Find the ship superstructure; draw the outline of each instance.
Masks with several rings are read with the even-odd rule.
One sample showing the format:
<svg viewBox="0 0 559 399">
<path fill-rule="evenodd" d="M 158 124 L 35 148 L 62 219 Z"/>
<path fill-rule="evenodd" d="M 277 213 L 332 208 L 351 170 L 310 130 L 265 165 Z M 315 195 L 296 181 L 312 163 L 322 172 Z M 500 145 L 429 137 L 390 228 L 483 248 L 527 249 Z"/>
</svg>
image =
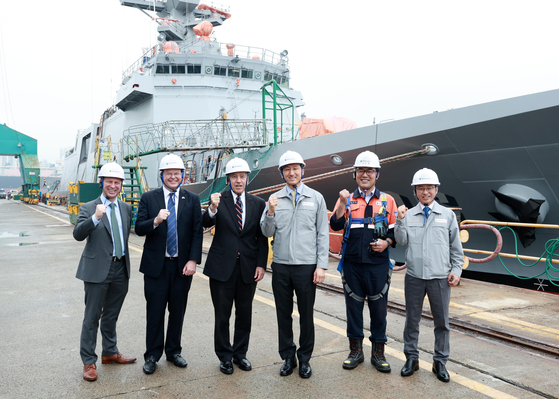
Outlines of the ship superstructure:
<svg viewBox="0 0 559 399">
<path fill-rule="evenodd" d="M 217 41 L 213 30 L 227 21 L 232 15 L 222 7 L 208 6 L 195 1 L 176 0 L 168 1 L 121 0 L 122 5 L 138 9 L 156 22 L 158 44 L 147 51 L 123 73 L 115 104 L 104 112 L 99 123 L 79 132 L 73 149 L 67 151 L 61 188 L 70 182 L 95 180 L 96 170 L 92 167 L 109 159 L 130 165 L 137 163 L 137 153 L 142 154 L 142 165 L 150 170 L 157 170 L 158 160 L 165 155 L 162 151 L 179 151 L 189 168 L 187 182 L 203 182 L 214 176 L 219 159 L 234 148 L 263 148 L 278 135 L 278 130 L 274 131 L 270 112 L 265 122 L 262 104 L 262 85 L 274 79 L 283 99 L 292 104 L 289 110 L 279 110 L 275 116 L 282 121 L 280 136 L 283 142 L 293 140 L 296 132 L 293 127 L 299 118 L 296 108 L 303 105 L 301 93 L 291 88 L 288 51 L 277 53 L 267 49 Z M 152 188 L 159 184 L 155 173 L 146 173 L 147 185 Z"/>
</svg>

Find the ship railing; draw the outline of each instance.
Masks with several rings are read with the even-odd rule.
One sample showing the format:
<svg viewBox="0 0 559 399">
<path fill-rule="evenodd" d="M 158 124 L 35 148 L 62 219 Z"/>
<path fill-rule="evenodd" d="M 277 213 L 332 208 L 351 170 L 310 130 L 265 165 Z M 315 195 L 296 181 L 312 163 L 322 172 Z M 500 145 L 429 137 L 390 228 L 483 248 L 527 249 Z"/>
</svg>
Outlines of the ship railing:
<svg viewBox="0 0 559 399">
<path fill-rule="evenodd" d="M 215 41 L 201 41 L 197 36 L 182 43 L 179 47 L 179 54 L 190 54 L 199 52 L 204 53 L 224 55 L 230 57 L 232 61 L 237 58 L 242 59 L 261 60 L 274 65 L 280 65 L 286 68 L 289 68 L 289 60 L 287 55 L 279 54 L 264 48 L 240 45 L 235 45 L 233 49 L 226 48 L 231 43 L 222 43 Z M 122 81 L 125 82 L 132 76 L 132 74 L 141 68 L 158 53 L 162 52 L 161 44 L 159 44 L 149 49 L 122 73 Z"/>
<path fill-rule="evenodd" d="M 129 67 L 122 73 L 122 78 L 123 82 L 131 77 L 134 72 L 138 70 L 155 55 L 158 51 L 158 44 L 149 49 L 138 59 Z"/>
<path fill-rule="evenodd" d="M 265 121 L 256 119 L 236 119 L 232 120 L 216 119 L 214 120 L 204 120 L 184 121 L 172 120 L 157 124 L 146 124 L 133 126 L 124 131 L 123 144 L 123 154 L 126 161 L 145 155 L 165 151 L 188 151 L 233 148 L 247 148 L 264 147 L 268 145 L 268 139 L 264 135 L 264 126 Z"/>
<path fill-rule="evenodd" d="M 499 243 L 500 233 L 495 228 L 491 229 L 486 227 L 501 226 L 501 230 L 506 227 L 537 228 L 555 229 L 559 230 L 559 225 L 555 224 L 540 224 L 532 223 L 510 222 L 485 221 L 479 220 L 465 220 L 460 223 L 462 229 L 469 227 L 472 228 L 484 228 L 494 230 L 496 231 L 497 239 Z M 492 251 L 488 251 L 473 249 L 468 249 L 464 248 L 463 251 L 467 253 L 490 255 L 486 258 L 482 259 L 477 259 L 468 257 L 468 261 L 476 263 L 484 263 L 498 256 L 540 262 L 548 262 L 556 264 L 559 264 L 559 260 L 546 256 L 545 253 L 540 257 L 536 257 L 516 254 L 512 254 L 500 252 L 500 248 L 498 245 L 498 250 Z M 463 230 L 461 232 L 461 240 L 463 244 L 469 240 L 469 234 Z M 466 263 L 464 268 L 468 267 Z M 472 227 L 477 225 L 479 227 Z"/>
</svg>

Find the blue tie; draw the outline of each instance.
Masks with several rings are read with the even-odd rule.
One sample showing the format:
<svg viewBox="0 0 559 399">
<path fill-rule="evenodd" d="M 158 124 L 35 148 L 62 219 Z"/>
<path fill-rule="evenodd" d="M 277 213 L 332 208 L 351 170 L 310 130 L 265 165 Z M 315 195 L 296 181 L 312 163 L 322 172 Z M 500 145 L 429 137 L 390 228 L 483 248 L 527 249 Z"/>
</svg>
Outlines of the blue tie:
<svg viewBox="0 0 559 399">
<path fill-rule="evenodd" d="M 424 221 L 424 225 L 425 225 L 429 216 L 431 210 L 430 207 L 426 206 L 424 208 L 424 217 L 425 215 Z"/>
<path fill-rule="evenodd" d="M 172 257 L 176 256 L 177 250 L 177 234 L 176 223 L 175 200 L 175 193 L 170 193 L 169 197 L 168 206 L 167 208 L 170 213 L 167 219 L 167 242 L 166 240 L 167 248 L 167 253 Z"/>
</svg>

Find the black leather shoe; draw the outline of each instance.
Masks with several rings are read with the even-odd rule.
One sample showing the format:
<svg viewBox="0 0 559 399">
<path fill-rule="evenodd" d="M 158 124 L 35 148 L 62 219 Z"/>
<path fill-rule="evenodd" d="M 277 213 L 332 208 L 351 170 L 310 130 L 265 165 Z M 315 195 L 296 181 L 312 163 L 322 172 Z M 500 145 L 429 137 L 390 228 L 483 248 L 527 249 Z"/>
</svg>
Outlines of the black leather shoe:
<svg viewBox="0 0 559 399">
<path fill-rule="evenodd" d="M 401 371 L 401 376 L 405 377 L 410 376 L 414 374 L 414 372 L 419 370 L 419 362 L 417 359 L 411 358 L 406 360 L 405 364 L 402 368 Z"/>
<path fill-rule="evenodd" d="M 233 359 L 233 363 L 237 365 L 238 365 L 239 368 L 244 371 L 249 371 L 252 369 L 251 364 L 246 358 L 242 358 L 238 359 L 234 357 Z"/>
<path fill-rule="evenodd" d="M 187 363 L 185 359 L 179 354 L 176 354 L 171 357 L 167 357 L 167 361 L 173 362 L 174 365 L 178 367 L 184 368 L 187 367 Z"/>
<path fill-rule="evenodd" d="M 287 376 L 293 373 L 294 368 L 298 367 L 297 366 L 297 362 L 295 358 L 293 357 L 294 358 L 289 358 L 285 359 L 285 361 L 280 370 L 280 375 L 283 376 Z"/>
<path fill-rule="evenodd" d="M 438 379 L 443 382 L 449 382 L 450 378 L 445 366 L 442 362 L 438 361 L 434 361 L 432 369 L 432 372 L 436 374 Z"/>
<path fill-rule="evenodd" d="M 156 368 L 156 361 L 155 359 L 150 357 L 151 358 L 146 359 L 145 363 L 143 367 L 143 370 L 145 374 L 152 374 L 155 372 Z"/>
<path fill-rule="evenodd" d="M 300 363 L 299 374 L 301 378 L 309 378 L 312 374 L 312 370 L 308 362 L 302 362 Z"/>
<path fill-rule="evenodd" d="M 220 371 L 225 374 L 232 374 L 234 371 L 233 365 L 231 361 L 221 361 L 220 364 Z"/>
</svg>

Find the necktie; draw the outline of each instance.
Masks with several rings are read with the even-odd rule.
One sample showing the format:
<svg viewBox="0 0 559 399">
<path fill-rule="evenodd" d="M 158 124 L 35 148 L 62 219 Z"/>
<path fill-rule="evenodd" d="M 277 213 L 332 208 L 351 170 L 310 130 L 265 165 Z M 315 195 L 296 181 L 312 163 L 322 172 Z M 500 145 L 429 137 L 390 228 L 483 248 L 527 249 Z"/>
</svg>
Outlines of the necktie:
<svg viewBox="0 0 559 399">
<path fill-rule="evenodd" d="M 175 196 L 173 192 L 169 194 L 168 206 L 167 208 L 170 213 L 167 218 L 167 242 L 166 240 L 167 248 L 167 252 L 171 257 L 176 256 L 177 250 L 177 236 L 176 223 L 175 200 Z"/>
<path fill-rule="evenodd" d="M 115 253 L 117 258 L 122 258 L 123 255 L 122 246 L 118 222 L 116 215 L 116 209 L 114 203 L 110 203 L 111 213 L 111 226 L 114 244 L 115 246 Z"/>
<path fill-rule="evenodd" d="M 426 206 L 424 208 L 424 217 L 425 215 L 424 221 L 424 225 L 425 225 L 428 218 L 431 210 L 430 207 Z"/>
<path fill-rule="evenodd" d="M 242 232 L 242 203 L 240 197 L 241 196 L 237 196 L 235 207 L 236 209 L 237 218 L 238 228 L 239 232 Z"/>
<path fill-rule="evenodd" d="M 296 205 L 296 192 L 294 189 L 290 194 L 292 198 L 292 202 L 294 209 Z"/>
</svg>

